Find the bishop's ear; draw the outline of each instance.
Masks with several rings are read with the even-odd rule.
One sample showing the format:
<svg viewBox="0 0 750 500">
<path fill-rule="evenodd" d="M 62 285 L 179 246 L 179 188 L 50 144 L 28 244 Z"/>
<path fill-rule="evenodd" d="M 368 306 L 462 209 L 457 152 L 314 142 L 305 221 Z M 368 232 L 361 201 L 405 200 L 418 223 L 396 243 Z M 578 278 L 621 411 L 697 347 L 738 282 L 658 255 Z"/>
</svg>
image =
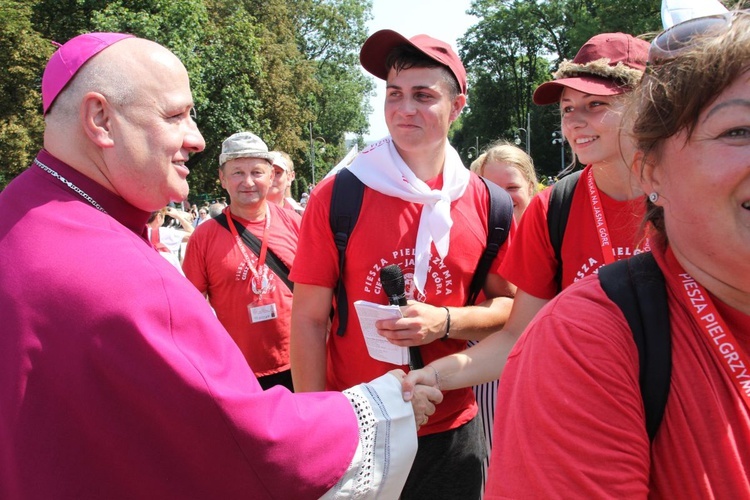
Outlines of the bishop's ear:
<svg viewBox="0 0 750 500">
<path fill-rule="evenodd" d="M 80 119 L 85 133 L 93 143 L 101 147 L 112 147 L 114 143 L 112 132 L 112 116 L 113 110 L 111 104 L 103 94 L 96 92 L 89 92 L 82 98 L 80 109 Z"/>
</svg>

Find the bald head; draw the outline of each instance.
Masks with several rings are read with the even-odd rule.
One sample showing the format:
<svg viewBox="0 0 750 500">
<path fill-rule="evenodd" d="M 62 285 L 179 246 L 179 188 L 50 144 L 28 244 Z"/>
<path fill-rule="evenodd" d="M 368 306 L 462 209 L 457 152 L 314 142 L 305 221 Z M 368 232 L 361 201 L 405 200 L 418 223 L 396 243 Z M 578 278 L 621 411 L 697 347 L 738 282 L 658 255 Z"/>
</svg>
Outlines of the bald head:
<svg viewBox="0 0 750 500">
<path fill-rule="evenodd" d="M 187 72 L 178 58 L 169 50 L 155 42 L 138 38 L 128 38 L 108 47 L 88 60 L 76 74 L 68 85 L 59 95 L 46 115 L 51 122 L 60 121 L 68 123 L 72 120 L 77 120 L 79 116 L 79 109 L 84 96 L 92 91 L 101 94 L 110 102 L 119 105 L 125 105 L 136 101 L 147 89 L 143 88 L 145 83 L 162 75 L 173 74 L 175 70 L 184 74 L 187 80 Z"/>
</svg>

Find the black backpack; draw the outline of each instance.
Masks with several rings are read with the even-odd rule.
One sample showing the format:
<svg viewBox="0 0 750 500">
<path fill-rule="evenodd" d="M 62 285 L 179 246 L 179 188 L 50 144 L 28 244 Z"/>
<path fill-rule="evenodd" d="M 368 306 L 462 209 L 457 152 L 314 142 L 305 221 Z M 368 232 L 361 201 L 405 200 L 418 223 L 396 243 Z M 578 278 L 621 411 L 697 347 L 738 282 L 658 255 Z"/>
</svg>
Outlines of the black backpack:
<svg viewBox="0 0 750 500">
<path fill-rule="evenodd" d="M 606 294 L 622 311 L 631 329 L 639 354 L 639 382 L 646 415 L 646 426 L 649 438 L 653 441 L 662 420 L 669 393 L 671 372 L 671 345 L 669 311 L 664 276 L 650 253 L 642 253 L 628 259 L 618 261 L 600 268 L 597 275 Z M 558 267 L 555 279 L 561 291 L 562 267 L 561 248 L 574 191 L 581 174 L 579 170 L 563 178 L 552 187 L 549 203 L 547 218 L 550 240 L 555 251 Z"/>
<path fill-rule="evenodd" d="M 336 174 L 334 181 L 329 220 L 339 258 L 339 279 L 335 292 L 339 323 L 337 335 L 344 335 L 348 314 L 348 306 L 346 294 L 342 279 L 345 262 L 345 252 L 349 238 L 357 221 L 360 212 L 365 186 L 354 174 L 345 168 Z M 487 244 L 474 273 L 470 287 L 467 305 L 474 303 L 484 284 L 491 264 L 508 235 L 513 218 L 513 203 L 507 192 L 495 184 L 482 178 L 489 193 L 488 228 Z"/>
<path fill-rule="evenodd" d="M 607 296 L 621 309 L 631 329 L 639 353 L 639 383 L 646 416 L 646 426 L 649 438 L 653 441 L 663 417 L 670 387 L 671 371 L 671 333 L 665 279 L 650 251 L 601 267 L 598 272 L 600 283 Z"/>
<path fill-rule="evenodd" d="M 562 267 L 561 248 L 574 192 L 582 171 L 578 171 L 562 178 L 552 186 L 549 201 L 547 217 L 548 230 L 551 243 L 554 249 L 556 258 L 558 265 L 555 277 L 558 293 L 562 290 Z"/>
</svg>

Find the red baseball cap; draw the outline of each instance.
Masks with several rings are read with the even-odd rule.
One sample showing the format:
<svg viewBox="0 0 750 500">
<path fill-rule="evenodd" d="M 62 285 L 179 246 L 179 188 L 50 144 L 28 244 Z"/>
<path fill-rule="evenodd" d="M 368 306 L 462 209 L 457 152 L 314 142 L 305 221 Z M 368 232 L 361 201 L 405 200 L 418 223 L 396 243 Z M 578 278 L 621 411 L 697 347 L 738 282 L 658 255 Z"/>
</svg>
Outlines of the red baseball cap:
<svg viewBox="0 0 750 500">
<path fill-rule="evenodd" d="M 410 45 L 431 59 L 445 66 L 452 72 L 458 83 L 462 93 L 467 94 L 467 82 L 465 69 L 461 61 L 450 45 L 442 41 L 423 34 L 417 35 L 409 39 L 392 30 L 380 30 L 369 37 L 362 46 L 360 53 L 360 61 L 365 70 L 385 81 L 390 68 L 386 68 L 386 60 L 391 51 L 399 45 Z"/>
<path fill-rule="evenodd" d="M 57 97 L 72 79 L 80 68 L 91 58 L 106 48 L 123 39 L 132 37 L 134 35 L 118 33 L 89 33 L 76 36 L 61 46 L 51 57 L 45 68 L 42 81 L 43 114 L 47 113 Z"/>
<path fill-rule="evenodd" d="M 604 96 L 622 94 L 636 85 L 640 80 L 645 70 L 650 44 L 645 41 L 623 33 L 605 33 L 594 36 L 583 45 L 572 61 L 565 60 L 554 75 L 554 80 L 540 85 L 533 94 L 533 102 L 539 105 L 553 104 L 559 102 L 564 88 L 568 87 L 587 94 Z"/>
</svg>

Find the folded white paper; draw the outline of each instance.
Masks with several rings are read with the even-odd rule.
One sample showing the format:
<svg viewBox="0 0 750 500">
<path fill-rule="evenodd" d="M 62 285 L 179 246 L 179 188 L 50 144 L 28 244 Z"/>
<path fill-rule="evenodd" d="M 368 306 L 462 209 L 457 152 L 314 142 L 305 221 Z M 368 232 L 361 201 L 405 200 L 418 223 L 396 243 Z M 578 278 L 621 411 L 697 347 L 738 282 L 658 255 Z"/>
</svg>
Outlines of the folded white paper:
<svg viewBox="0 0 750 500">
<path fill-rule="evenodd" d="M 400 366 L 409 364 L 409 351 L 407 347 L 398 346 L 391 343 L 384 337 L 379 335 L 375 326 L 375 321 L 382 319 L 397 319 L 402 317 L 399 306 L 393 305 L 385 305 L 362 300 L 354 301 L 360 325 L 367 347 L 369 355 L 375 359 Z"/>
</svg>

